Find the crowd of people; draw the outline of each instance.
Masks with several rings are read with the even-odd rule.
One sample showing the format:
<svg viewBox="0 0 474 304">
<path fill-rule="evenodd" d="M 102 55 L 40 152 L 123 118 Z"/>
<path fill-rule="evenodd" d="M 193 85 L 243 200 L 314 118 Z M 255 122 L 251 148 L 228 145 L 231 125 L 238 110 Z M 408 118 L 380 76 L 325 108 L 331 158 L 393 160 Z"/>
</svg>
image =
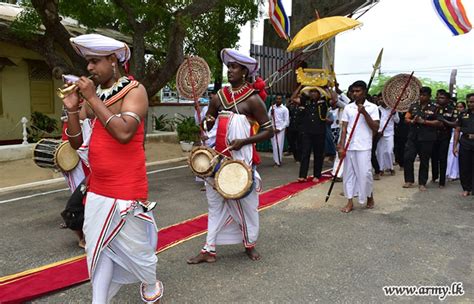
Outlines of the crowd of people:
<svg viewBox="0 0 474 304">
<path fill-rule="evenodd" d="M 334 161 L 332 175 L 336 172 L 342 152 L 359 151 L 370 151 L 370 159 L 366 163 L 371 165 L 367 168 L 358 168 L 366 173 L 364 179 L 380 180 L 382 175 L 396 175 L 395 166 L 399 166 L 399 170 L 404 172 L 404 181 L 403 188 L 410 188 L 415 186 L 414 168 L 415 160 L 419 158 L 418 183 L 419 191 L 426 191 L 431 159 L 431 182 L 436 184 L 441 188 L 445 187 L 447 181 L 460 179 L 464 197 L 472 193 L 472 179 L 471 138 L 472 129 L 469 120 L 474 94 L 468 94 L 465 101 L 459 101 L 443 89 L 437 90 L 433 101 L 431 87 L 421 87 L 419 101 L 414 102 L 406 112 L 397 112 L 390 108 L 384 101 L 381 94 L 368 95 L 365 83 L 359 80 L 349 87 L 346 94 L 340 90 L 337 83 L 333 90 L 320 87 L 299 86 L 291 96 L 286 96 L 286 105 L 281 100 L 283 95 L 276 95 L 276 103 L 270 107 L 275 109 L 276 113 L 288 113 L 286 122 L 275 129 L 278 134 L 282 134 L 281 126 L 286 126 L 286 134 L 288 149 L 285 155 L 291 155 L 300 166 L 298 182 L 320 178 L 324 160 Z M 376 124 L 371 123 L 368 115 L 363 115 L 347 151 L 343 151 L 346 135 L 342 136 L 345 125 L 353 115 L 360 87 L 362 90 L 359 103 L 364 102 L 360 112 L 374 111 L 369 115 Z M 355 194 L 348 192 L 346 188 L 351 182 L 351 175 L 343 179 L 343 174 L 351 163 L 351 155 L 346 153 L 346 158 L 335 181 L 344 181 L 345 192 L 350 200 Z M 281 165 L 281 142 L 279 150 L 272 149 L 276 167 Z M 311 152 L 313 153 L 314 165 L 313 175 L 308 175 L 308 171 Z M 347 131 L 353 130 L 350 122 Z M 371 130 L 364 129 L 367 123 Z M 353 208 L 344 208 L 347 212 Z M 362 195 L 366 194 L 361 187 Z"/>
<path fill-rule="evenodd" d="M 466 97 L 467 104 L 457 103 L 443 90 L 438 91 L 435 102 L 431 101 L 431 88 L 423 87 L 420 92 L 420 100 L 412 105 L 407 113 L 397 113 L 386 105 L 379 95 L 368 96 L 366 82 L 357 81 L 350 86 L 346 95 L 336 85 L 333 91 L 323 87 L 301 86 L 285 101 L 285 95 L 276 95 L 274 104 L 268 110 L 264 103 L 266 93 L 252 84 L 259 67 L 255 59 L 231 49 L 222 49 L 221 58 L 228 68 L 229 85 L 212 94 L 207 107 L 200 118 L 204 144 L 212 148 L 218 153 L 243 164 L 251 172 L 252 187 L 239 198 L 229 199 L 216 189 L 214 176 L 203 178 L 208 204 L 208 230 L 205 243 L 198 254 L 186 260 L 188 264 L 211 263 L 217 261 L 217 245 L 243 244 L 247 257 L 255 261 L 261 258 L 256 246 L 259 233 L 258 194 L 261 188 L 261 178 L 257 170 L 260 158 L 256 150 L 256 143 L 271 139 L 276 167 L 282 166 L 285 134 L 288 138 L 289 152 L 300 165 L 298 182 L 321 178 L 325 156 L 334 161 L 333 175 L 343 182 L 344 194 L 348 201 L 342 212 L 352 211 L 354 197 L 368 208 L 374 208 L 373 180 L 385 174 L 395 175 L 394 162 L 404 169 L 406 188 L 414 185 L 414 162 L 417 155 L 420 159 L 418 184 L 421 190 L 426 190 L 429 162 L 431 158 L 433 182 L 439 180 L 439 186 L 444 188 L 447 178 L 456 179 L 459 173 L 465 197 L 471 193 L 473 184 L 474 152 L 474 93 Z M 98 34 L 88 34 L 72 38 L 71 43 L 76 52 L 85 58 L 91 77 L 80 77 L 74 84 L 78 87 L 63 99 L 66 119 L 64 134 L 72 147 L 82 153 L 80 171 L 65 174 L 73 193 L 63 216 L 68 227 L 77 232 L 81 246 L 85 246 L 88 268 L 92 286 L 93 303 L 108 303 L 124 283 L 141 282 L 140 293 L 142 300 L 148 303 L 158 302 L 163 295 L 163 283 L 156 278 L 157 228 L 152 211 L 156 203 L 149 201 L 144 148 L 144 122 L 148 105 L 147 94 L 142 84 L 124 75 L 120 66 L 130 60 L 130 50 L 125 43 Z M 313 175 L 308 175 L 311 154 L 313 154 Z"/>
</svg>

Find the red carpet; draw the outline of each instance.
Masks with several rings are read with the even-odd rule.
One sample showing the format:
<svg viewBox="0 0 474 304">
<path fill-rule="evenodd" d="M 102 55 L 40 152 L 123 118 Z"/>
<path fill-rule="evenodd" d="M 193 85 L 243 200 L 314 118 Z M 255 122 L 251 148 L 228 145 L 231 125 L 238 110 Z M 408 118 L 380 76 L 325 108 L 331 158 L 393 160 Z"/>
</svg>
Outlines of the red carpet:
<svg viewBox="0 0 474 304">
<path fill-rule="evenodd" d="M 85 256 L 83 255 L 38 268 L 7 276 L 0 278 L 0 303 L 4 304 L 9 303 L 18 303 L 40 297 L 49 293 L 79 284 L 89 280 Z M 191 219 L 159 230 L 159 241 L 157 252 L 161 252 L 187 240 L 206 233 L 207 227 L 207 213 Z M 318 183 L 310 182 L 299 183 L 295 182 L 280 186 L 260 194 L 259 199 L 259 210 L 265 209 L 317 184 L 328 181 L 331 177 L 328 175 L 324 175 Z"/>
</svg>

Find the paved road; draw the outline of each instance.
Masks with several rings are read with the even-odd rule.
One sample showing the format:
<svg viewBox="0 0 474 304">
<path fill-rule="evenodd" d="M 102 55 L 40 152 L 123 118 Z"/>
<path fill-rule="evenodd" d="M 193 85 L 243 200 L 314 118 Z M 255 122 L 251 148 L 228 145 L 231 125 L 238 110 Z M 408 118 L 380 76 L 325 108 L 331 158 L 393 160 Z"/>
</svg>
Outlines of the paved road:
<svg viewBox="0 0 474 304">
<path fill-rule="evenodd" d="M 216 264 L 188 266 L 184 259 L 197 253 L 205 237 L 199 237 L 159 254 L 158 277 L 166 283 L 164 303 L 275 302 L 307 303 L 311 302 L 334 303 L 438 302 L 437 297 L 385 297 L 382 288 L 386 285 L 446 285 L 462 281 L 465 293 L 463 297 L 447 297 L 447 303 L 474 303 L 473 255 L 474 251 L 474 198 L 459 199 L 459 183 L 452 183 L 442 191 L 430 185 L 428 193 L 421 193 L 413 189 L 401 190 L 401 175 L 385 178 L 375 184 L 376 209 L 367 210 L 358 206 L 355 211 L 347 215 L 337 210 L 344 205 L 344 199 L 338 195 L 342 187 L 338 183 L 329 204 L 323 204 L 328 184 L 318 186 L 261 213 L 261 233 L 258 247 L 263 256 L 260 262 L 252 262 L 246 258 L 240 245 L 219 247 L 219 258 Z M 0 204 L 0 226 L 2 230 L 1 273 L 8 274 L 76 255 L 82 252 L 75 248 L 75 239 L 66 231 L 57 229 L 60 219 L 58 213 L 67 197 L 66 192 L 60 192 L 23 201 Z M 183 168 L 149 175 L 153 198 L 160 198 L 160 204 L 156 212 L 160 228 L 204 212 L 206 208 L 205 199 L 188 170 Z M 267 189 L 294 179 L 298 169 L 291 164 L 278 169 L 271 168 L 271 159 L 265 158 L 260 169 Z M 37 303 L 90 303 L 91 296 L 88 283 L 33 301 Z M 137 285 L 123 287 L 113 303 L 140 303 Z M 1 195 L 0 201 L 9 198 Z"/>
</svg>

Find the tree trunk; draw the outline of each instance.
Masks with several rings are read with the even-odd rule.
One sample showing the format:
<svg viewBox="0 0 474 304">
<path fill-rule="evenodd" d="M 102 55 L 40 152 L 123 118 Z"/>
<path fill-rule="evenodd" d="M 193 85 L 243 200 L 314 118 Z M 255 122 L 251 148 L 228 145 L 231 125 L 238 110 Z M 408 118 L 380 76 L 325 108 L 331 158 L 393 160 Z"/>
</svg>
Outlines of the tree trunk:
<svg viewBox="0 0 474 304">
<path fill-rule="evenodd" d="M 221 37 L 226 34 L 221 31 L 219 31 L 219 37 L 217 40 L 217 50 L 216 55 L 220 63 L 216 68 L 214 74 L 215 79 L 214 84 L 214 91 L 216 91 L 222 88 L 223 80 L 223 67 L 220 55 L 221 50 L 226 46 L 223 43 L 224 39 Z M 220 4 L 218 8 L 219 12 L 219 25 L 223 25 L 225 22 L 225 7 L 221 5 Z"/>
</svg>

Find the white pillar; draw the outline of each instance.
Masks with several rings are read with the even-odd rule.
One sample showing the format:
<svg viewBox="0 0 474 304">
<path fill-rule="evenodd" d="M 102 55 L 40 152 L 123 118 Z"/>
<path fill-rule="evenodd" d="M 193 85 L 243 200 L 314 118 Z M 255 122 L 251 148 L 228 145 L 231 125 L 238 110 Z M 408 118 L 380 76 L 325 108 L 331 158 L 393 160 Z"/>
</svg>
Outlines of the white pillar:
<svg viewBox="0 0 474 304">
<path fill-rule="evenodd" d="M 22 144 L 24 145 L 28 144 L 27 138 L 28 134 L 27 132 L 26 125 L 28 123 L 28 119 L 26 117 L 22 117 L 21 121 L 23 129 L 23 140 Z"/>
</svg>

